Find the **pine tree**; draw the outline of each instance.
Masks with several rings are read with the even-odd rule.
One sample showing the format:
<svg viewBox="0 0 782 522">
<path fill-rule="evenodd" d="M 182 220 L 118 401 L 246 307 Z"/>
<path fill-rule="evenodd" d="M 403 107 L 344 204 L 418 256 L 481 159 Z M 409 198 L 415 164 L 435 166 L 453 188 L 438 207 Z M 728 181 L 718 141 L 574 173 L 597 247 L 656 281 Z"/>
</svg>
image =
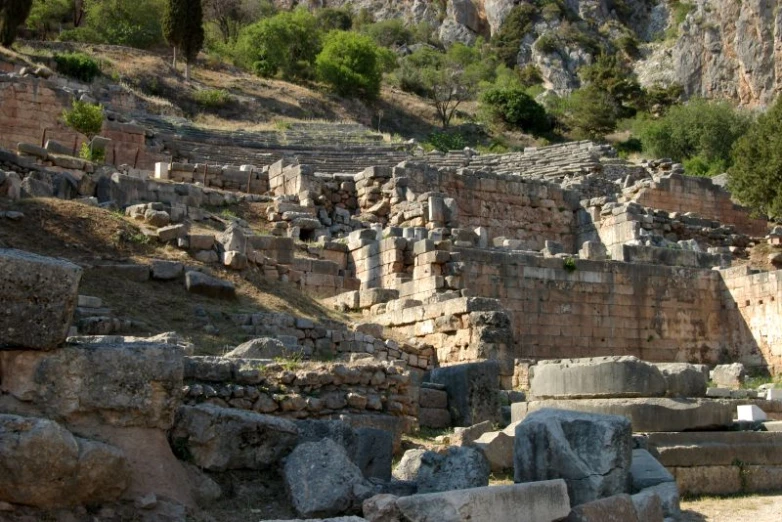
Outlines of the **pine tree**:
<svg viewBox="0 0 782 522">
<path fill-rule="evenodd" d="M 16 38 L 18 27 L 25 22 L 32 8 L 32 0 L 0 0 L 0 45 L 9 48 Z"/>
<path fill-rule="evenodd" d="M 168 0 L 163 21 L 163 30 L 165 38 L 174 49 L 173 65 L 175 69 L 178 51 L 184 58 L 186 63 L 185 73 L 186 79 L 189 82 L 190 70 L 190 63 L 196 58 L 204 43 L 203 14 L 201 0 Z"/>
</svg>

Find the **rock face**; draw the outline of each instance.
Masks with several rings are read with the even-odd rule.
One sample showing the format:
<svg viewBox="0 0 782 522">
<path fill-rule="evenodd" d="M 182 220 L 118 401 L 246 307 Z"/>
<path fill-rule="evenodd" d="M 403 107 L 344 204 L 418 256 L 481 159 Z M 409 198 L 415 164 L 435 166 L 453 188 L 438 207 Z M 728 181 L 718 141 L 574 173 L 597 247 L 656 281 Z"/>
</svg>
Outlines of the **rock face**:
<svg viewBox="0 0 782 522">
<path fill-rule="evenodd" d="M 292 501 L 293 506 L 299 515 L 307 518 L 332 516 L 359 509 L 362 502 L 372 494 L 372 486 L 362 475 L 358 467 L 351 461 L 343 448 L 329 438 L 320 441 L 304 443 L 296 447 L 286 460 L 283 473 L 284 479 Z"/>
<path fill-rule="evenodd" d="M 634 357 L 628 357 L 608 357 L 543 361 L 533 367 L 533 374 L 530 381 L 531 394 L 537 399 L 570 399 L 612 397 L 653 397 L 666 395 L 666 381 L 659 369 Z"/>
<path fill-rule="evenodd" d="M 12 249 L 0 249 L 0 301 L 2 305 L 0 312 L 0 349 L 9 348 L 21 348 L 37 350 L 47 350 L 55 348 L 65 342 L 77 302 L 79 281 L 82 273 L 81 268 L 69 262 Z"/>
<path fill-rule="evenodd" d="M 298 439 L 298 430 L 293 421 L 243 410 L 224 408 L 207 404 L 195 406 L 181 406 L 177 412 L 175 426 L 170 436 L 173 447 L 188 455 L 197 466 L 212 471 L 222 471 L 236 469 L 266 469 L 276 464 L 292 450 Z"/>
<path fill-rule="evenodd" d="M 514 476 L 516 483 L 561 478 L 565 480 L 572 507 L 604 497 L 628 492 L 632 434 L 630 422 L 624 417 L 588 414 L 558 410 L 541 410 L 530 415 L 516 427 L 514 454 Z"/>
<path fill-rule="evenodd" d="M 118 499 L 128 486 L 128 466 L 123 453 L 115 447 L 102 443 L 75 437 L 67 430 L 55 422 L 45 419 L 0 414 L 0 501 L 46 508 L 70 506 L 88 503 L 108 502 Z"/>
<path fill-rule="evenodd" d="M 482 453 L 474 448 L 466 447 L 449 447 L 445 454 L 439 454 L 431 451 L 417 450 L 408 450 L 394 471 L 394 477 L 401 480 L 415 481 L 418 485 L 418 493 L 427 493 L 466 489 L 487 486 L 490 470 L 488 462 Z"/>
</svg>

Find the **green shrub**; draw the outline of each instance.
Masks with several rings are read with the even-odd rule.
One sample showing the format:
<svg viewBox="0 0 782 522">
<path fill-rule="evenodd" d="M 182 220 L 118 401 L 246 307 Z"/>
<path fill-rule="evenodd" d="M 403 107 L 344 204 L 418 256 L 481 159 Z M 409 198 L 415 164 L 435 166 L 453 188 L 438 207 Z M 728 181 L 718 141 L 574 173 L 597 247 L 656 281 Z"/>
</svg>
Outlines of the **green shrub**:
<svg viewBox="0 0 782 522">
<path fill-rule="evenodd" d="M 616 39 L 615 44 L 617 48 L 624 52 L 628 57 L 633 58 L 637 58 L 639 55 L 639 44 L 638 40 L 634 35 L 630 34 L 626 34 L 621 36 Z"/>
<path fill-rule="evenodd" d="M 556 53 L 560 51 L 560 44 L 559 40 L 555 34 L 551 33 L 542 34 L 534 44 L 535 49 L 542 53 L 548 54 Z"/>
<path fill-rule="evenodd" d="M 431 145 L 433 148 L 442 152 L 447 152 L 453 150 L 462 150 L 467 146 L 466 139 L 461 134 L 452 132 L 433 132 L 428 137 L 427 143 Z"/>
<path fill-rule="evenodd" d="M 614 98 L 607 93 L 593 86 L 588 86 L 574 92 L 562 103 L 561 112 L 561 118 L 577 138 L 600 139 L 615 130 L 619 113 L 619 109 Z"/>
<path fill-rule="evenodd" d="M 537 7 L 529 3 L 521 3 L 514 7 L 505 18 L 500 28 L 492 38 L 491 43 L 500 60 L 509 67 L 514 67 L 517 63 L 517 58 L 519 53 L 521 42 L 525 36 L 532 30 L 534 20 L 537 15 Z"/>
<path fill-rule="evenodd" d="M 89 143 L 82 143 L 79 152 L 79 157 L 88 161 L 98 163 L 102 163 L 105 159 L 106 153 L 105 149 L 91 149 Z"/>
<path fill-rule="evenodd" d="M 330 85 L 333 90 L 341 96 L 355 96 L 374 100 L 379 95 L 382 78 L 382 72 L 380 60 L 380 49 L 370 36 L 350 32 L 338 31 L 333 31 L 326 36 L 323 49 L 316 59 L 316 65 L 318 76 L 321 80 Z"/>
<path fill-rule="evenodd" d="M 229 92 L 223 89 L 203 89 L 195 92 L 193 95 L 195 102 L 200 106 L 206 108 L 217 108 L 225 106 L 231 99 Z"/>
<path fill-rule="evenodd" d="M 84 2 L 84 21 L 80 27 L 60 33 L 60 40 L 112 44 L 147 49 L 163 43 L 162 22 L 165 0 L 103 0 L 99 1 Z"/>
<path fill-rule="evenodd" d="M 79 80 L 86 83 L 91 83 L 101 72 L 98 62 L 88 55 L 80 52 L 55 54 L 53 58 L 56 64 L 57 71 L 62 74 Z"/>
<path fill-rule="evenodd" d="M 520 127 L 523 130 L 537 135 L 551 129 L 550 121 L 544 108 L 525 92 L 524 86 L 518 85 L 511 87 L 503 87 L 493 86 L 483 91 L 480 96 L 481 107 L 490 117 L 501 120 L 508 124 Z"/>
<path fill-rule="evenodd" d="M 413 30 L 403 21 L 396 18 L 362 26 L 360 31 L 373 39 L 378 45 L 389 48 L 412 44 L 414 40 Z"/>
<path fill-rule="evenodd" d="M 353 16 L 349 9 L 345 8 L 335 8 L 327 7 L 321 9 L 316 12 L 316 16 L 322 30 L 326 32 L 334 30 L 348 31 L 352 28 L 353 22 Z"/>
<path fill-rule="evenodd" d="M 74 100 L 71 109 L 66 109 L 63 113 L 63 119 L 66 125 L 83 134 L 91 138 L 99 133 L 102 127 L 104 116 L 102 106 L 85 102 Z"/>
<path fill-rule="evenodd" d="M 693 176 L 710 177 L 724 173 L 726 169 L 725 162 L 720 159 L 714 159 L 710 160 L 699 155 L 684 160 L 683 165 L 685 169 L 685 174 Z"/>
<path fill-rule="evenodd" d="M 300 79 L 308 79 L 313 76 L 315 59 L 320 51 L 322 34 L 319 29 L 317 19 L 305 9 L 298 9 L 291 12 L 283 12 L 242 29 L 235 48 L 235 59 L 237 64 L 264 77 L 272 77 L 278 75 L 287 80 Z"/>
</svg>

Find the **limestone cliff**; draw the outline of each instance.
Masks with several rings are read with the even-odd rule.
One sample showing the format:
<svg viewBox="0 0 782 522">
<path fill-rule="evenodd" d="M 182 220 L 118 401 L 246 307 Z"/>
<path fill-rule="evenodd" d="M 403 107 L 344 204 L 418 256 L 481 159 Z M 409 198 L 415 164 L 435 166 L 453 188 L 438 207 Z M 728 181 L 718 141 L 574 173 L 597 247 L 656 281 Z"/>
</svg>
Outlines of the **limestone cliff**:
<svg viewBox="0 0 782 522">
<path fill-rule="evenodd" d="M 347 6 L 355 12 L 365 8 L 377 20 L 401 18 L 410 23 L 428 22 L 434 28 L 442 41 L 447 44 L 458 41 L 470 43 L 480 36 L 487 39 L 498 32 L 514 7 L 522 3 L 534 3 L 541 7 L 530 30 L 520 42 L 517 60 L 519 65 L 534 64 L 540 69 L 547 89 L 563 95 L 579 86 L 578 68 L 592 62 L 597 52 L 617 53 L 619 39 L 631 37 L 641 46 L 633 65 L 643 85 L 680 83 L 687 95 L 728 98 L 748 106 L 767 105 L 782 88 L 782 0 L 694 0 L 690 3 L 678 0 L 561 0 L 559 17 L 546 12 L 545 3 L 528 0 L 273 0 L 279 7 L 288 8 L 304 5 L 314 8 Z"/>
</svg>

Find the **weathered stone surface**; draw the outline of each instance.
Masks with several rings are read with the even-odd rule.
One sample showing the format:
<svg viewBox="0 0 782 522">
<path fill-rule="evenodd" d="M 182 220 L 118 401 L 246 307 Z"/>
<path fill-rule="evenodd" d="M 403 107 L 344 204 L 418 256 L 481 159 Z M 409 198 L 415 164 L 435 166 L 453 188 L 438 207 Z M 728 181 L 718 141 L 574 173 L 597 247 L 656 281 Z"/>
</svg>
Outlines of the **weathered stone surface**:
<svg viewBox="0 0 782 522">
<path fill-rule="evenodd" d="M 261 337 L 243 343 L 226 354 L 225 357 L 230 358 L 259 359 L 274 359 L 280 357 L 290 357 L 301 353 L 301 349 L 295 350 L 288 347 L 278 339 L 266 337 Z"/>
<path fill-rule="evenodd" d="M 448 408 L 448 397 L 446 391 L 425 387 L 421 387 L 419 395 L 419 403 L 422 408 Z"/>
<path fill-rule="evenodd" d="M 639 522 L 643 522 L 647 521 L 654 522 L 662 522 L 665 517 L 661 498 L 655 494 L 638 493 L 632 496 L 631 499 L 635 509 L 637 518 Z"/>
<path fill-rule="evenodd" d="M 499 365 L 493 361 L 464 364 L 432 369 L 431 381 L 445 386 L 448 396 L 448 403 L 453 425 L 458 426 L 469 426 L 485 421 L 498 422 L 500 417 L 499 396 Z"/>
<path fill-rule="evenodd" d="M 666 383 L 661 373 L 655 366 L 631 356 L 617 357 L 607 357 L 542 361 L 532 367 L 530 385 L 531 395 L 538 399 L 616 398 L 627 397 L 653 397 L 665 395 Z"/>
<path fill-rule="evenodd" d="M 478 521 L 509 522 L 521 520 L 548 522 L 562 519 L 569 512 L 569 502 L 566 485 L 562 480 L 552 480 L 530 483 L 477 488 L 415 495 L 396 499 L 396 505 L 404 520 L 412 522 L 426 522 L 430 521 L 447 522 Z"/>
<path fill-rule="evenodd" d="M 0 336 L 0 349 L 12 347 L 47 350 L 52 349 L 64 343 L 70 326 L 77 301 L 78 287 L 82 272 L 81 268 L 71 263 L 18 250 L 0 248 Z"/>
<path fill-rule="evenodd" d="M 601 414 L 625 416 L 632 421 L 633 430 L 637 432 L 670 432 L 731 426 L 733 417 L 733 408 L 727 401 L 707 399 L 634 398 L 623 399 L 594 399 L 533 401 L 527 404 L 529 413 L 543 409 L 552 408 Z"/>
<path fill-rule="evenodd" d="M 650 433 L 647 440 L 649 447 L 659 455 L 660 462 L 667 467 L 719 466 L 723 465 L 727 466 L 739 461 L 746 464 L 778 465 L 782 466 L 782 433 L 737 431 L 730 432 Z"/>
<path fill-rule="evenodd" d="M 733 364 L 721 365 L 717 365 L 712 372 L 712 380 L 718 387 L 739 388 L 746 378 L 746 370 L 743 364 L 739 363 L 731 363 Z"/>
<path fill-rule="evenodd" d="M 183 264 L 175 261 L 157 260 L 153 260 L 151 267 L 151 274 L 153 279 L 164 280 L 170 280 L 175 279 L 183 274 L 184 270 Z"/>
<path fill-rule="evenodd" d="M 75 437 L 60 425 L 47 419 L 0 414 L 0 501 L 47 508 L 113 501 L 124 492 L 128 484 L 128 472 L 126 459 L 120 450 L 107 444 Z"/>
<path fill-rule="evenodd" d="M 283 476 L 295 510 L 302 516 L 307 517 L 330 516 L 345 513 L 358 508 L 365 499 L 372 495 L 372 486 L 362 475 L 358 467 L 350 460 L 343 447 L 327 438 L 317 442 L 300 443 L 287 458 L 284 467 Z"/>
<path fill-rule="evenodd" d="M 419 426 L 439 429 L 451 427 L 451 414 L 447 409 L 431 408 L 419 408 Z"/>
<path fill-rule="evenodd" d="M 670 482 L 674 482 L 674 478 L 668 470 L 656 459 L 647 451 L 643 449 L 634 449 L 632 453 L 632 460 L 630 470 L 632 489 L 633 493 L 663 483 Z"/>
<path fill-rule="evenodd" d="M 394 470 L 394 477 L 401 480 L 411 480 L 418 483 L 418 493 L 426 493 L 475 488 L 487 486 L 490 472 L 489 464 L 481 452 L 473 448 L 467 447 L 449 447 L 447 451 L 443 454 L 422 450 L 408 450 Z"/>
<path fill-rule="evenodd" d="M 54 352 L 16 351 L 0 352 L 0 406 L 0 410 L 44 416 L 68 424 L 96 423 L 117 426 L 134 426 L 169 429 L 180 398 L 183 380 L 183 353 L 181 348 L 173 345 L 150 343 L 108 344 L 97 343 L 68 346 Z"/>
<path fill-rule="evenodd" d="M 489 421 L 484 421 L 468 427 L 458 427 L 454 429 L 453 435 L 449 436 L 449 444 L 457 446 L 464 446 L 472 443 L 484 434 L 490 432 L 493 426 L 493 423 Z"/>
<path fill-rule="evenodd" d="M 701 495 L 726 495 L 739 493 L 742 489 L 741 469 L 737 466 L 714 466 L 680 467 L 669 468 L 675 477 L 679 490 L 682 494 Z"/>
<path fill-rule="evenodd" d="M 292 421 L 280 418 L 237 409 L 225 408 L 207 404 L 195 406 L 183 406 L 178 409 L 174 428 L 170 436 L 174 448 L 184 451 L 192 458 L 192 462 L 202 468 L 212 471 L 222 471 L 234 469 L 264 469 L 275 465 L 292 450 L 298 440 L 298 429 Z"/>
<path fill-rule="evenodd" d="M 492 472 L 496 472 L 514 468 L 513 467 L 514 436 L 512 436 L 500 431 L 501 432 L 490 432 L 484 434 L 471 444 L 482 451 L 488 460 Z"/>
<path fill-rule="evenodd" d="M 387 481 L 391 479 L 392 474 L 393 452 L 393 434 L 384 430 L 372 428 L 356 428 L 358 442 L 354 461 L 366 478 L 375 478 Z"/>
<path fill-rule="evenodd" d="M 186 287 L 189 292 L 216 298 L 231 299 L 235 297 L 236 293 L 234 285 L 230 282 L 206 275 L 200 272 L 192 271 L 186 272 Z"/>
<path fill-rule="evenodd" d="M 638 505 L 646 503 L 645 497 L 655 497 L 659 498 L 664 517 L 677 520 L 681 517 L 679 490 L 676 482 L 668 482 L 647 488 L 639 492 L 632 496 L 633 500 L 638 510 Z"/>
<path fill-rule="evenodd" d="M 622 494 L 603 498 L 575 506 L 565 520 L 567 522 L 640 522 L 630 495 Z M 661 517 L 657 519 L 644 520 L 644 522 L 663 522 Z"/>
<path fill-rule="evenodd" d="M 562 478 L 568 484 L 568 494 L 573 507 L 602 497 L 625 493 L 629 488 L 629 474 L 631 459 L 632 432 L 630 422 L 624 417 L 547 409 L 530 414 L 516 429 L 514 456 L 515 482 L 524 482 Z"/>
<path fill-rule="evenodd" d="M 704 397 L 706 394 L 708 376 L 703 370 L 700 365 L 696 365 L 685 363 L 658 363 L 654 365 L 661 371 L 666 383 L 666 395 L 669 397 Z"/>
</svg>

